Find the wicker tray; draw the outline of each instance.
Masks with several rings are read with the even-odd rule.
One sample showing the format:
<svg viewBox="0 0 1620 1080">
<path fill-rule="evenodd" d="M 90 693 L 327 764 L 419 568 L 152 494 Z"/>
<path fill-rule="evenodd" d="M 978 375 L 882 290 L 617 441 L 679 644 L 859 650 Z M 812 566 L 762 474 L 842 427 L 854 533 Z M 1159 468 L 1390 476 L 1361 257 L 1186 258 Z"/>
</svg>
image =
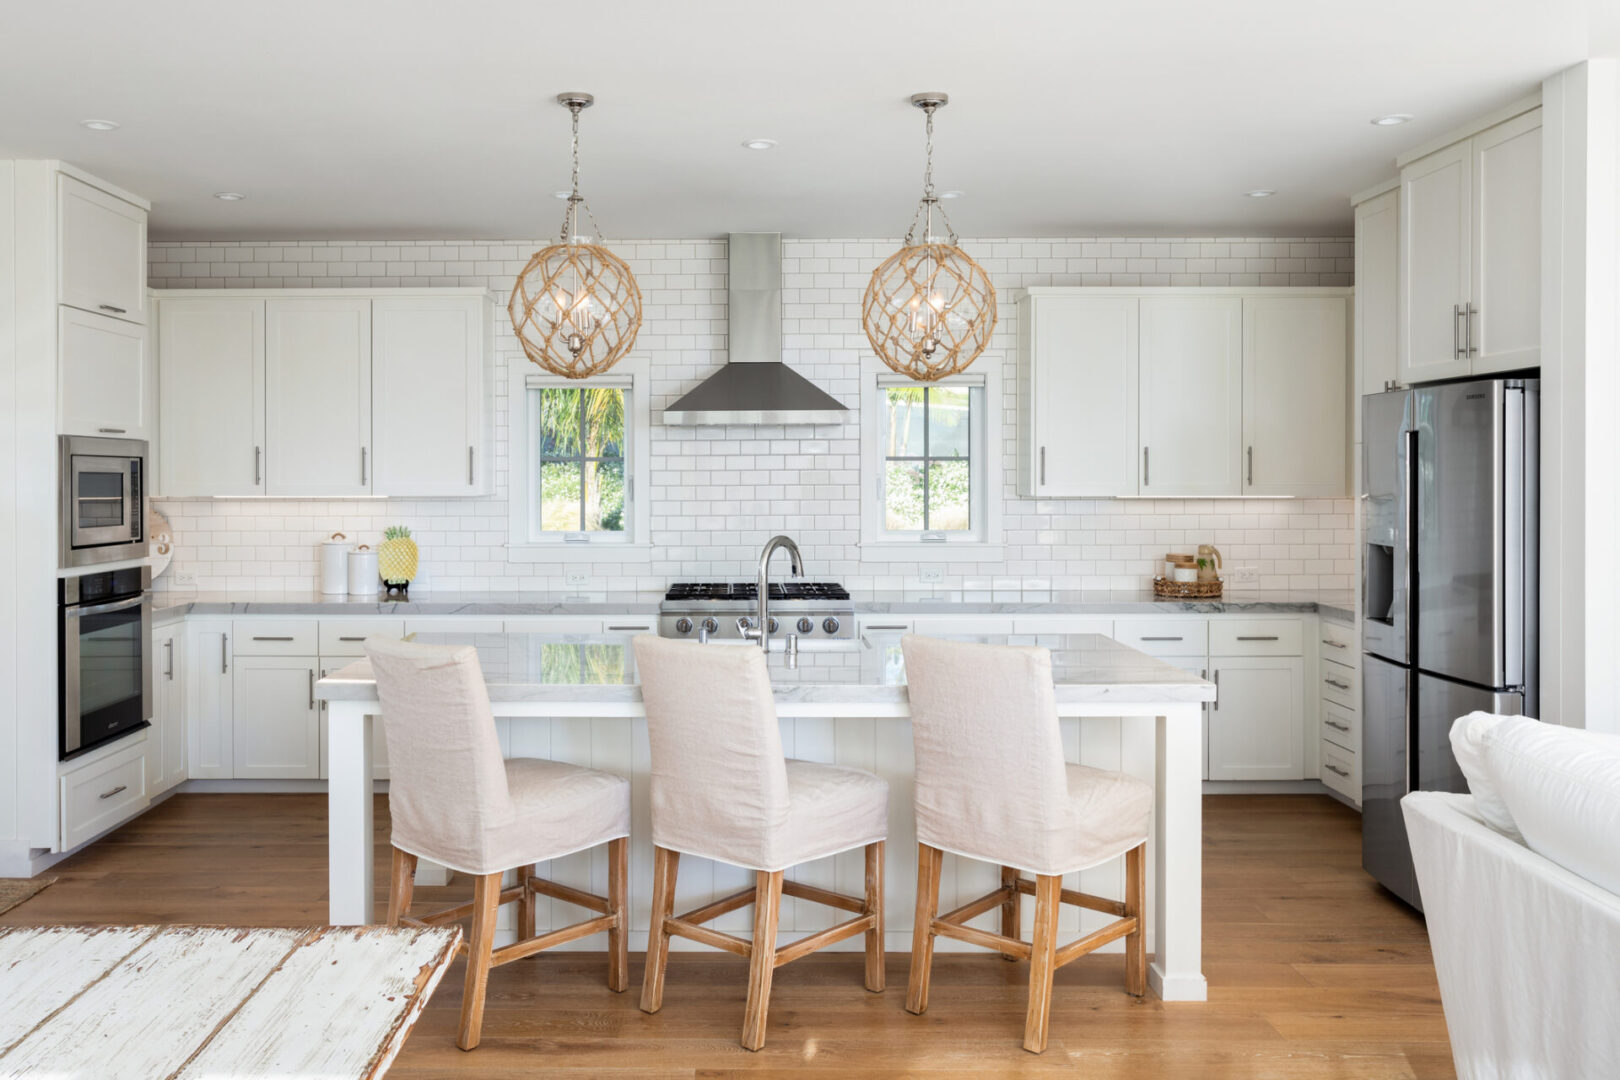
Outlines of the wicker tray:
<svg viewBox="0 0 1620 1080">
<path fill-rule="evenodd" d="M 1209 582 L 1176 582 L 1156 576 L 1153 581 L 1153 590 L 1156 597 L 1179 599 L 1217 599 L 1221 597 L 1223 584 L 1220 580 Z"/>
</svg>

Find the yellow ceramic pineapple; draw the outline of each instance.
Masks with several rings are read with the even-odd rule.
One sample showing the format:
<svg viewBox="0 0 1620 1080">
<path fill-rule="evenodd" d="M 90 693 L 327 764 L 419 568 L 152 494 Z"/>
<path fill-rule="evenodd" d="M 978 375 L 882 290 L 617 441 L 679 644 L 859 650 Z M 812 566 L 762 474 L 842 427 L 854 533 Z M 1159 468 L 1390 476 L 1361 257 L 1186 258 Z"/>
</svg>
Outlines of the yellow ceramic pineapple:
<svg viewBox="0 0 1620 1080">
<path fill-rule="evenodd" d="M 385 538 L 378 550 L 379 575 L 390 592 L 404 592 L 417 574 L 419 551 L 406 526 L 390 526 L 385 531 Z"/>
</svg>

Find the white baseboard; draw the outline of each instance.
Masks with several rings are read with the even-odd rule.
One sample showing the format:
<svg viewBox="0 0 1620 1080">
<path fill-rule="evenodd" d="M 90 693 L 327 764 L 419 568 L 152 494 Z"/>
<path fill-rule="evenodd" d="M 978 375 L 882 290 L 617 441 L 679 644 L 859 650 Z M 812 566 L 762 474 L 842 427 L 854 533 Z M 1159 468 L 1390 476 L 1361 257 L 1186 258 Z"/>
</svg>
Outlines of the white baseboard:
<svg viewBox="0 0 1620 1080">
<path fill-rule="evenodd" d="M 1263 794 L 1331 794 L 1330 790 L 1318 780 L 1295 780 L 1291 781 L 1204 781 L 1202 787 L 1203 793 L 1210 795 Z"/>
</svg>

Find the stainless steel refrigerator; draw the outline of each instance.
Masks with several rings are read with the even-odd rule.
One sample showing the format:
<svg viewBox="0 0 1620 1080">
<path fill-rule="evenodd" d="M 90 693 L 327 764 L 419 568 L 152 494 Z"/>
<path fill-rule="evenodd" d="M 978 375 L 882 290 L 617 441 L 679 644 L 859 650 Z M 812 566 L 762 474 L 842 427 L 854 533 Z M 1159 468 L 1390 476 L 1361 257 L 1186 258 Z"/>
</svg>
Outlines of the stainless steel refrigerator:
<svg viewBox="0 0 1620 1080">
<path fill-rule="evenodd" d="M 1467 791 L 1449 746 L 1452 720 L 1474 710 L 1535 715 L 1537 707 L 1538 379 L 1490 379 L 1368 395 L 1363 402 L 1363 534 L 1363 864 L 1370 874 L 1409 904 L 1422 908 L 1399 801 L 1410 790 Z"/>
</svg>

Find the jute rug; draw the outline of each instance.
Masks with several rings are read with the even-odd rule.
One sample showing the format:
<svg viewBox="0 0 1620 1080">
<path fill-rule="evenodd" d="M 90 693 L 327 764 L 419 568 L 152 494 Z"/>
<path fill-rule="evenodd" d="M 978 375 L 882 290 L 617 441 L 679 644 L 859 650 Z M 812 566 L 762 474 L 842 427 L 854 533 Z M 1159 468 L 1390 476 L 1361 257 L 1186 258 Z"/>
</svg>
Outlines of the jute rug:
<svg viewBox="0 0 1620 1080">
<path fill-rule="evenodd" d="M 0 915 L 27 900 L 55 882 L 57 877 L 37 877 L 28 879 L 0 879 Z"/>
</svg>

